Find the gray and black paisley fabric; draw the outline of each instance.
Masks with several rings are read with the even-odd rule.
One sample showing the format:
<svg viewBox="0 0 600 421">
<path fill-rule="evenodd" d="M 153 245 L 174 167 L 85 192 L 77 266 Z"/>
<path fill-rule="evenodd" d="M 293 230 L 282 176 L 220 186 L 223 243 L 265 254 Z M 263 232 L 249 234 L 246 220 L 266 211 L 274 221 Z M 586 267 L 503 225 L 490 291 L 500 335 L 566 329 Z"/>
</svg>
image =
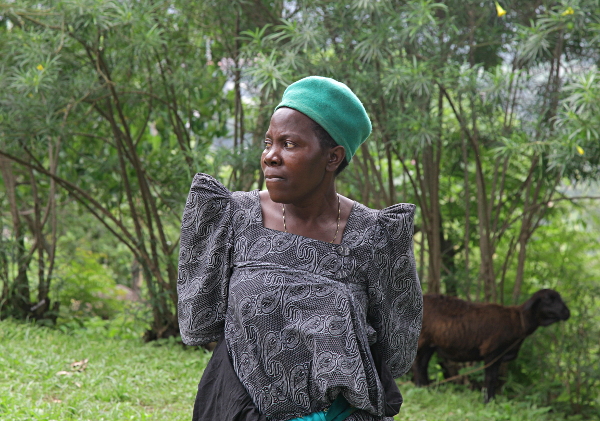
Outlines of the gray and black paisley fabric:
<svg viewBox="0 0 600 421">
<path fill-rule="evenodd" d="M 399 204 L 377 212 L 355 202 L 340 243 L 336 245 L 263 227 L 258 191 L 231 193 L 210 175 L 196 174 L 183 214 L 178 284 L 180 329 L 183 341 L 191 345 L 200 345 L 217 339 L 223 330 L 235 372 L 261 412 L 274 421 L 283 421 L 326 409 L 340 392 L 358 410 L 346 420 L 351 421 L 393 420 L 384 416 L 383 389 L 374 366 L 369 346 L 376 344 L 395 378 L 408 371 L 415 356 L 422 316 L 422 294 L 416 273 L 412 244 L 414 205 Z"/>
</svg>

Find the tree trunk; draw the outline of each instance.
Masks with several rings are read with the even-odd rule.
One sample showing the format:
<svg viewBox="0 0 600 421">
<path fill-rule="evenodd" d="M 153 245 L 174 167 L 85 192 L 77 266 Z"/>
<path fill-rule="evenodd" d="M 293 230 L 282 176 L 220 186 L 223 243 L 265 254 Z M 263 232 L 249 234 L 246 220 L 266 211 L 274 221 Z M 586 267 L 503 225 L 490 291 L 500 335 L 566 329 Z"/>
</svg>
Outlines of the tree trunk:
<svg viewBox="0 0 600 421">
<path fill-rule="evenodd" d="M 7 303 L 8 313 L 13 313 L 20 317 L 24 316 L 29 312 L 30 304 L 30 290 L 28 276 L 28 270 L 31 259 L 31 255 L 27 252 L 24 239 L 24 225 L 20 218 L 16 196 L 16 182 L 11 161 L 0 155 L 0 166 L 2 175 L 9 204 L 12 221 L 12 232 L 16 247 L 15 252 L 16 256 L 17 272 L 16 276 L 12 281 L 8 280 L 7 296 L 1 299 Z"/>
<path fill-rule="evenodd" d="M 518 304 L 520 297 L 524 274 L 524 269 L 526 257 L 526 251 L 528 240 L 527 236 L 522 231 L 519 237 L 518 243 L 519 251 L 518 253 L 517 270 L 512 296 L 512 301 L 514 305 Z"/>
<path fill-rule="evenodd" d="M 465 214 L 465 220 L 463 244 L 464 252 L 464 273 L 467 278 L 466 280 L 465 295 L 468 301 L 470 298 L 470 288 L 471 284 L 470 267 L 470 202 L 470 189 L 468 165 L 468 148 L 466 138 L 465 140 L 464 135 L 461 131 L 462 143 L 462 149 L 464 180 L 464 192 Z"/>
<path fill-rule="evenodd" d="M 428 192 L 427 196 L 428 200 L 428 213 L 423 216 L 428 218 L 427 228 L 428 259 L 429 263 L 428 278 L 427 284 L 429 293 L 441 293 L 441 287 L 440 283 L 441 273 L 441 264 L 442 260 L 441 253 L 441 221 L 439 201 L 439 170 L 434 159 L 434 150 L 432 146 L 427 146 L 423 155 L 423 170 L 424 184 Z"/>
<path fill-rule="evenodd" d="M 443 228 L 441 214 L 439 184 L 442 143 L 443 92 L 439 89 L 437 102 L 438 114 L 438 135 L 434 143 L 426 146 L 422 155 L 423 175 L 422 190 L 426 192 L 423 196 L 427 202 L 426 212 L 423 209 L 423 217 L 428 219 L 426 226 L 429 262 L 428 279 L 428 293 L 441 293 L 442 252 Z"/>
<path fill-rule="evenodd" d="M 445 295 L 458 296 L 458 283 L 456 271 L 456 266 L 454 257 L 457 253 L 454 242 L 449 239 L 444 237 L 443 225 L 440 216 L 440 234 L 441 256 L 441 264 L 444 274 L 443 278 L 445 287 Z"/>
</svg>

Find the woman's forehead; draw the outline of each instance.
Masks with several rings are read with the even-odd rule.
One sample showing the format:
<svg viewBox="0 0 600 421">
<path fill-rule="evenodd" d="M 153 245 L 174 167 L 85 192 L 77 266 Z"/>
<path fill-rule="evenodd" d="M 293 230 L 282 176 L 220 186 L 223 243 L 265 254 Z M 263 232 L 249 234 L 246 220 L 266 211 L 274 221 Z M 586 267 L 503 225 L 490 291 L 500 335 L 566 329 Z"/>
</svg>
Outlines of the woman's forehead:
<svg viewBox="0 0 600 421">
<path fill-rule="evenodd" d="M 307 130 L 311 130 L 315 124 L 314 121 L 299 111 L 289 108 L 280 108 L 273 113 L 267 133 L 271 134 L 283 132 L 303 132 Z"/>
</svg>

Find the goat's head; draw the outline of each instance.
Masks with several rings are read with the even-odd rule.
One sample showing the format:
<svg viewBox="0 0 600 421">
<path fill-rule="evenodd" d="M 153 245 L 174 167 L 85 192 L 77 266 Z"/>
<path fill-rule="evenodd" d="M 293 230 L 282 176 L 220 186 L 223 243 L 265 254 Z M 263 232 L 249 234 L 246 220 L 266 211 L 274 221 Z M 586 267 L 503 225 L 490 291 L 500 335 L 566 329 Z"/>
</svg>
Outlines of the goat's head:
<svg viewBox="0 0 600 421">
<path fill-rule="evenodd" d="M 567 320 L 570 316 L 570 311 L 562 299 L 559 293 L 551 289 L 543 289 L 536 292 L 528 301 L 523 304 L 523 312 L 531 314 L 532 321 L 536 321 L 540 326 L 547 326 L 561 320 Z"/>
</svg>

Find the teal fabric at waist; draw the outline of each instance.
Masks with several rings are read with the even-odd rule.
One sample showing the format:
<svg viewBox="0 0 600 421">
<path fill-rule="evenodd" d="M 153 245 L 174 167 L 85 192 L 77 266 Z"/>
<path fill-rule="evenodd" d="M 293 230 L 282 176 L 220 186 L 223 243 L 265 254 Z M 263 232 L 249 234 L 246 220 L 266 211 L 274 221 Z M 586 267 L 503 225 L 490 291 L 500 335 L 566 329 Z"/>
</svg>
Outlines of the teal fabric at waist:
<svg viewBox="0 0 600 421">
<path fill-rule="evenodd" d="M 330 407 L 326 411 L 314 412 L 303 417 L 295 418 L 288 421 L 343 421 L 357 409 L 352 407 L 340 393 Z"/>
<path fill-rule="evenodd" d="M 325 419 L 326 414 L 323 410 L 319 412 L 315 412 L 302 417 L 295 418 L 288 421 L 326 421 L 326 417 Z"/>
</svg>

